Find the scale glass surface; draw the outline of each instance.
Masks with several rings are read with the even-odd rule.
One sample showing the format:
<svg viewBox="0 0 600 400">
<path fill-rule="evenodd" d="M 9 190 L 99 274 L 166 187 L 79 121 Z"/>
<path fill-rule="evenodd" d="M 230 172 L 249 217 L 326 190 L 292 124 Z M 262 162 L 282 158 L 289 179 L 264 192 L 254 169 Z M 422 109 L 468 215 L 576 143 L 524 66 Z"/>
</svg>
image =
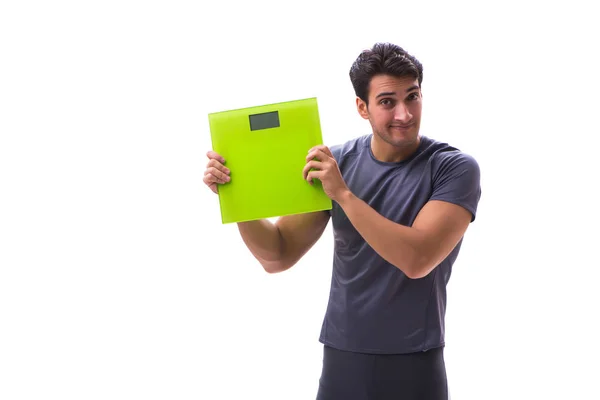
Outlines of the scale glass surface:
<svg viewBox="0 0 600 400">
<path fill-rule="evenodd" d="M 312 147 L 323 143 L 317 102 L 316 98 L 305 99 L 213 113 L 208 114 L 213 149 L 226 160 L 226 165 L 230 170 L 231 181 L 218 186 L 218 192 L 222 223 L 240 222 L 296 214 L 328 210 L 332 209 L 332 202 L 325 193 L 319 180 L 315 180 L 312 186 L 303 179 L 302 171 L 306 163 L 306 156 Z"/>
</svg>

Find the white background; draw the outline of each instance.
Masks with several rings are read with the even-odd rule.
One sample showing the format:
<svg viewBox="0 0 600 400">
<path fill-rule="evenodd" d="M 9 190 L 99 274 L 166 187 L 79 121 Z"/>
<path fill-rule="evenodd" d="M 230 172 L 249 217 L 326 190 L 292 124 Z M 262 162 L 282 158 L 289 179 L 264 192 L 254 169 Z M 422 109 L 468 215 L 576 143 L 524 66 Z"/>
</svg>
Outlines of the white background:
<svg viewBox="0 0 600 400">
<path fill-rule="evenodd" d="M 323 349 L 317 340 L 328 296 L 332 250 L 331 225 L 311 252 L 291 270 L 275 276 L 264 273 L 243 244 L 234 225 L 221 225 L 217 197 L 201 184 L 209 142 L 208 112 L 314 96 L 318 97 L 324 141 L 330 146 L 369 132 L 369 125 L 357 115 L 347 70 L 360 51 L 378 41 L 393 41 L 417 56 L 424 65 L 422 134 L 450 143 L 473 155 L 481 164 L 483 193 L 476 222 L 469 228 L 449 286 L 446 357 L 450 389 L 454 399 L 599 399 L 598 378 L 598 238 L 598 91 L 597 22 L 591 9 L 580 2 L 459 3 L 401 2 L 244 2 L 152 1 L 52 2 L 4 1 L 0 9 L 0 399 L 314 399 Z M 273 165 L 265 159 L 265 180 Z"/>
</svg>

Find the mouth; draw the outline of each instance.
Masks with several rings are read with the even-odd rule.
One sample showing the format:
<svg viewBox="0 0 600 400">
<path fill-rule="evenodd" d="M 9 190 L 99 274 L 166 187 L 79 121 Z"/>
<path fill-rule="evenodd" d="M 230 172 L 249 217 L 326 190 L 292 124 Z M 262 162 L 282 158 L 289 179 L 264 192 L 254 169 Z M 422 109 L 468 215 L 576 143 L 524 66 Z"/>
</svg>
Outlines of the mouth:
<svg viewBox="0 0 600 400">
<path fill-rule="evenodd" d="M 390 125 L 390 128 L 405 130 L 410 128 L 414 126 L 414 123 L 406 125 L 400 125 L 394 124 L 396 125 Z"/>
</svg>

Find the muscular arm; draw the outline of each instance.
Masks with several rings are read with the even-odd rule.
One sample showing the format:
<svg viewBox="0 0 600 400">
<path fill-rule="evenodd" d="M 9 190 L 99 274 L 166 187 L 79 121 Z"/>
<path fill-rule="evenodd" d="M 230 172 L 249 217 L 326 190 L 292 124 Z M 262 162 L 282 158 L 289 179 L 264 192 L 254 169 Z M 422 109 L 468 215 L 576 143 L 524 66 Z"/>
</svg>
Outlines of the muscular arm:
<svg viewBox="0 0 600 400">
<path fill-rule="evenodd" d="M 321 236 L 329 220 L 329 214 L 325 211 L 293 215 L 281 217 L 274 224 L 267 220 L 261 220 L 238 223 L 238 228 L 245 243 L 253 255 L 268 273 L 274 273 L 285 271 L 297 263 L 301 258 L 316 242 Z"/>
<path fill-rule="evenodd" d="M 383 258 L 404 272 L 407 277 L 415 279 L 423 277 L 430 273 L 437 265 L 447 257 L 463 236 L 471 220 L 471 213 L 461 206 L 442 201 L 429 201 L 418 214 L 412 226 L 405 226 L 386 219 L 367 204 L 349 192 L 340 201 L 341 206 L 355 228 L 372 248 Z"/>
<path fill-rule="evenodd" d="M 320 179 L 327 194 L 340 205 L 355 228 L 368 244 L 384 259 L 404 272 L 407 277 L 415 279 L 426 276 L 441 262 L 448 256 L 462 238 L 474 216 L 468 208 L 475 209 L 481 193 L 479 185 L 479 166 L 473 157 L 455 152 L 441 157 L 437 161 L 444 165 L 444 170 L 433 184 L 433 192 L 429 200 L 419 212 L 411 226 L 406 226 L 387 219 L 361 199 L 354 195 L 345 183 L 336 160 L 327 146 L 319 145 L 309 151 L 303 173 L 304 178 L 309 182 L 314 178 Z M 456 205 L 458 198 L 464 206 Z"/>
</svg>

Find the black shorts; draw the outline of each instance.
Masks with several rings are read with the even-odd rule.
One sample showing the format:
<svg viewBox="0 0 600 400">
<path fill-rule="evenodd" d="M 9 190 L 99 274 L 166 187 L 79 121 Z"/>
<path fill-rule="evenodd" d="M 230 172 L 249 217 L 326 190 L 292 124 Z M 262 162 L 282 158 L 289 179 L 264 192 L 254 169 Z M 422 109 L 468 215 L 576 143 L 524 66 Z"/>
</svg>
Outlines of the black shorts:
<svg viewBox="0 0 600 400">
<path fill-rule="evenodd" d="M 358 353 L 338 350 L 324 345 L 323 367 L 316 400 L 448 400 L 447 379 L 442 347 L 419 353 L 386 355 Z"/>
</svg>

